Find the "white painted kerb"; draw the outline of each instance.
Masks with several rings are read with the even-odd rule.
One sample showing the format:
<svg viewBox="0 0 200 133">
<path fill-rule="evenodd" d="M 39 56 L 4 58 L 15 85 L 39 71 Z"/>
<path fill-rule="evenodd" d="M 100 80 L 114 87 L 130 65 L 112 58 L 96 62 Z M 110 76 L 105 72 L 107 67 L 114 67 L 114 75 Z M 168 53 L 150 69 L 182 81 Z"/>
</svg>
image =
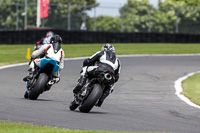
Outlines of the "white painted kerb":
<svg viewBox="0 0 200 133">
<path fill-rule="evenodd" d="M 175 94 L 182 100 L 191 106 L 195 107 L 200 109 L 200 106 L 195 104 L 190 101 L 190 99 L 189 99 L 183 95 L 181 93 L 183 89 L 182 88 L 182 81 L 193 75 L 197 73 L 200 73 L 200 71 L 196 72 L 190 73 L 182 77 L 175 81 L 175 85 L 174 85 L 176 92 Z"/>
</svg>

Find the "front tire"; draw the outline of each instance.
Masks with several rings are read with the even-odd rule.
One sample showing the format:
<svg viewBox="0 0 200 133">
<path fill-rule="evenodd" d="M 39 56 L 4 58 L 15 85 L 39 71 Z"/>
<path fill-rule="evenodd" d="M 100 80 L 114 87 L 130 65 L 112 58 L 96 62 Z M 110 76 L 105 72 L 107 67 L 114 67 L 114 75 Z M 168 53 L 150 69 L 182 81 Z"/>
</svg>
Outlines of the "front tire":
<svg viewBox="0 0 200 133">
<path fill-rule="evenodd" d="M 25 91 L 24 98 L 27 99 L 28 99 L 28 93 L 29 92 Z"/>
<path fill-rule="evenodd" d="M 70 104 L 69 107 L 71 111 L 74 111 L 79 105 L 78 103 L 77 105 L 74 99 Z"/>
<path fill-rule="evenodd" d="M 31 90 L 29 93 L 28 97 L 30 98 L 28 99 L 35 100 L 36 100 L 43 91 L 48 82 L 48 78 L 47 74 L 43 73 L 40 73 L 40 74 L 35 85 Z"/>
<path fill-rule="evenodd" d="M 102 88 L 100 84 L 94 84 L 94 86 L 91 92 L 87 98 L 84 102 L 79 108 L 80 111 L 86 113 L 87 113 L 93 108 L 95 104 L 102 94 L 103 92 Z"/>
</svg>

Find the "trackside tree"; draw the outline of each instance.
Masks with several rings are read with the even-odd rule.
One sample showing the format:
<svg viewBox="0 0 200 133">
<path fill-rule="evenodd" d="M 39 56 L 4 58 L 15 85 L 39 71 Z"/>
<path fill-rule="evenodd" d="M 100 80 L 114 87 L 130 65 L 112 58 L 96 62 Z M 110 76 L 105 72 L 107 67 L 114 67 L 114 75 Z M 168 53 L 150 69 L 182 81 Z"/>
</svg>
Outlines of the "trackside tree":
<svg viewBox="0 0 200 133">
<path fill-rule="evenodd" d="M 97 0 L 50 0 L 49 9 L 49 15 L 48 17 L 44 19 L 44 26 L 49 28 L 62 29 L 67 29 L 68 25 L 68 17 L 70 17 L 71 25 L 71 30 L 80 30 L 80 27 L 86 17 L 87 17 L 86 10 L 89 10 L 94 7 L 97 6 L 96 1 Z M 0 20 L 0 29 L 18 29 L 16 30 L 24 29 L 24 22 L 25 8 L 25 4 L 24 0 L 0 0 L 0 4 L 1 6 L 0 11 L 1 15 Z M 32 27 L 33 29 L 36 24 L 37 6 L 37 0 L 28 0 L 27 3 L 27 15 L 28 23 L 27 21 L 28 28 Z M 92 5 L 93 6 L 88 6 L 88 5 Z M 70 16 L 69 14 L 70 11 Z"/>
<path fill-rule="evenodd" d="M 127 3 L 119 9 L 120 15 L 116 16 L 100 15 L 102 16 L 89 15 L 87 11 L 94 11 L 94 15 L 97 8 L 108 8 L 112 11 L 115 7 L 110 6 L 106 7 L 102 7 L 96 0 L 50 0 L 49 9 L 49 16 L 42 20 L 44 28 L 58 29 L 74 31 L 82 30 L 81 27 L 84 22 L 86 28 L 83 30 L 92 31 L 97 31 L 120 32 L 141 32 L 176 33 L 183 33 L 200 34 L 200 0 L 164 0 L 166 1 L 159 0 L 158 7 L 155 7 L 150 4 L 148 0 L 127 0 Z M 25 0 L 0 0 L 1 7 L 0 10 L 1 15 L 0 20 L 0 30 L 14 29 L 18 30 L 20 29 L 24 29 L 24 22 Z M 27 23 L 29 29 L 34 27 L 36 23 L 37 0 L 28 0 L 27 7 L 27 18 L 28 22 Z"/>
</svg>

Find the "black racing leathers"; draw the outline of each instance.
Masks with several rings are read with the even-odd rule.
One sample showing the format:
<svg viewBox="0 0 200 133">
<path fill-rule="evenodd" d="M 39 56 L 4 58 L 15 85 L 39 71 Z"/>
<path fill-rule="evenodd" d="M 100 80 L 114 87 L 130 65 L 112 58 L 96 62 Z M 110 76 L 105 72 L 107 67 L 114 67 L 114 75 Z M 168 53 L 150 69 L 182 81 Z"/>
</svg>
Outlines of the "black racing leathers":
<svg viewBox="0 0 200 133">
<path fill-rule="evenodd" d="M 98 68 L 95 70 L 97 75 L 98 72 L 102 72 L 104 70 L 108 70 L 114 73 L 115 77 L 115 82 L 117 82 L 119 78 L 120 68 L 121 70 L 121 65 L 119 59 L 117 58 L 116 57 L 115 53 L 112 51 L 100 51 L 96 53 L 89 58 L 85 59 L 83 62 L 83 67 L 86 66 L 91 66 L 95 64 L 97 61 L 98 63 Z"/>
</svg>

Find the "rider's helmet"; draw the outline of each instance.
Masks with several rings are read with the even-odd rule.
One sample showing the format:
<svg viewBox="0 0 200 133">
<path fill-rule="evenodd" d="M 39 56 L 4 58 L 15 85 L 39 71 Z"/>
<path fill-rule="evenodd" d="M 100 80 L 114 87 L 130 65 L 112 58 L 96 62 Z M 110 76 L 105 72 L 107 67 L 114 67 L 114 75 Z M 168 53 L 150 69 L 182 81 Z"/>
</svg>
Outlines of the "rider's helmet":
<svg viewBox="0 0 200 133">
<path fill-rule="evenodd" d="M 51 37 L 55 34 L 51 31 L 49 31 L 46 33 L 46 37 Z"/>
<path fill-rule="evenodd" d="M 102 46 L 102 51 L 110 51 L 115 52 L 115 50 L 114 46 L 108 43 L 106 43 L 106 44 Z"/>
<path fill-rule="evenodd" d="M 43 44 L 49 44 L 50 42 L 51 37 L 55 34 L 54 33 L 50 31 L 46 33 L 46 36 L 43 41 Z"/>
<path fill-rule="evenodd" d="M 56 53 L 60 50 L 62 41 L 62 38 L 58 35 L 53 35 L 55 36 L 51 37 L 50 42 L 53 46 L 54 50 L 55 54 Z"/>
<path fill-rule="evenodd" d="M 50 39 L 50 43 L 55 44 L 53 43 L 57 43 L 61 45 L 62 41 L 62 38 L 58 35 L 57 34 L 55 35 Z"/>
</svg>

